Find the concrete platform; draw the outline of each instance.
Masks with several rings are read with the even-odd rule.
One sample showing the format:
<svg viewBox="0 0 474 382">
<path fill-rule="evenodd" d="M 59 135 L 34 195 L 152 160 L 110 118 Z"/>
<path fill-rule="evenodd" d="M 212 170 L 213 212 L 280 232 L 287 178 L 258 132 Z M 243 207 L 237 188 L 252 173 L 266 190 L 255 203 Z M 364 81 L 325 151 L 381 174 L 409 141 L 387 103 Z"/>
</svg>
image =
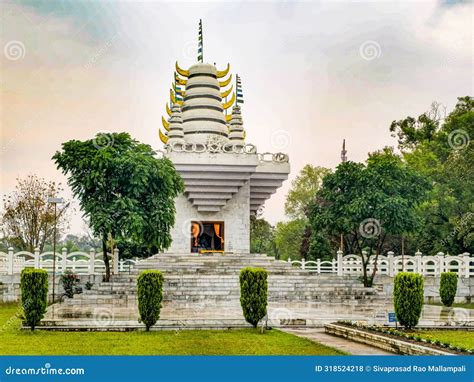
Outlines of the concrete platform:
<svg viewBox="0 0 474 382">
<path fill-rule="evenodd" d="M 138 322 L 138 311 L 136 299 L 132 298 L 124 301 L 107 303 L 99 302 L 92 302 L 88 304 L 74 304 L 74 300 L 69 300 L 61 304 L 57 303 L 49 307 L 46 315 L 38 329 L 57 330 L 110 330 L 115 331 L 143 329 L 143 325 Z M 326 324 L 342 320 L 358 321 L 370 324 L 387 324 L 387 314 L 394 310 L 391 304 L 379 304 L 372 306 L 368 304 L 349 304 L 270 302 L 268 308 L 268 317 L 267 324 L 272 327 L 285 328 L 313 328 L 322 327 Z M 223 329 L 249 327 L 243 317 L 240 305 L 236 303 L 225 302 L 220 304 L 213 302 L 209 304 L 203 303 L 181 303 L 165 302 L 162 308 L 160 319 L 154 328 L 155 330 L 198 329 Z M 474 310 L 458 308 L 447 309 L 442 307 L 425 305 L 419 327 L 449 326 L 469 326 L 474 328 Z"/>
</svg>

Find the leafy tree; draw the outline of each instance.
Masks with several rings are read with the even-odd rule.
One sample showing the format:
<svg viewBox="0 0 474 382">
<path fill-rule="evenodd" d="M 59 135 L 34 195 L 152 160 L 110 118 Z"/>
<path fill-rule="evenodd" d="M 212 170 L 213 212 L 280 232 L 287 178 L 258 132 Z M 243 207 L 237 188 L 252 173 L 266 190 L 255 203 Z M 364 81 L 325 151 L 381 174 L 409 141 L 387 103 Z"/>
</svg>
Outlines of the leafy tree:
<svg viewBox="0 0 474 382">
<path fill-rule="evenodd" d="M 392 122 L 390 130 L 398 137 L 399 147 L 409 167 L 424 175 L 433 186 L 426 201 L 419 206 L 418 213 L 423 222 L 419 230 L 408 238 L 425 253 L 435 253 L 441 251 L 451 253 L 474 252 L 474 145 L 470 141 L 474 135 L 474 99 L 470 97 L 460 97 L 453 111 L 445 118 L 445 113 L 439 104 L 433 104 L 430 111 L 422 114 L 418 118 L 408 117 L 402 120 Z"/>
<path fill-rule="evenodd" d="M 278 255 L 275 250 L 274 234 L 274 230 L 273 226 L 264 219 L 255 216 L 251 216 L 250 221 L 250 253 L 265 253 L 269 255 L 275 255 L 278 259 Z"/>
<path fill-rule="evenodd" d="M 294 219 L 302 219 L 306 218 L 308 207 L 320 188 L 324 177 L 331 172 L 329 169 L 317 166 L 313 166 L 310 164 L 306 164 L 295 179 L 292 181 L 291 188 L 286 198 L 285 207 L 285 214 Z"/>
<path fill-rule="evenodd" d="M 309 223 L 306 227 L 301 247 L 301 257 L 307 260 L 318 260 L 316 259 L 328 260 L 332 259 L 336 254 L 336 249 L 339 245 L 339 236 L 330 235 L 321 230 L 313 232 Z"/>
<path fill-rule="evenodd" d="M 275 243 L 279 252 L 280 259 L 285 260 L 289 258 L 295 259 L 300 258 L 300 251 L 307 223 L 305 219 L 296 219 L 285 222 L 277 222 L 275 230 Z"/>
<path fill-rule="evenodd" d="M 79 199 L 82 211 L 89 221 L 94 235 L 101 238 L 106 270 L 106 280 L 110 280 L 110 266 L 107 254 L 107 242 L 126 239 L 139 243 L 153 251 L 158 251 L 169 247 L 171 240 L 170 229 L 175 223 L 175 209 L 174 200 L 184 189 L 183 182 L 169 159 L 155 159 L 155 154 L 150 146 L 132 139 L 128 133 L 113 133 L 109 134 L 99 133 L 94 139 L 83 141 L 73 140 L 63 143 L 61 151 L 56 152 L 53 157 L 59 169 L 68 176 L 68 182 L 75 196 Z"/>
<path fill-rule="evenodd" d="M 80 236 L 72 234 L 67 234 L 59 244 L 60 247 L 65 247 L 69 253 L 75 251 L 81 251 L 88 252 L 92 248 L 99 248 L 101 245 L 101 241 L 90 236 L 85 234 Z"/>
<path fill-rule="evenodd" d="M 292 182 L 291 188 L 286 198 L 285 207 L 285 214 L 292 220 L 288 222 L 277 225 L 277 247 L 284 253 L 281 257 L 285 258 L 292 257 L 303 258 L 307 260 L 314 259 L 321 256 L 321 247 L 317 248 L 316 243 L 312 238 L 313 237 L 312 228 L 308 220 L 309 207 L 314 199 L 318 190 L 321 188 L 323 177 L 331 172 L 329 169 L 322 167 L 306 164 L 298 175 Z"/>
<path fill-rule="evenodd" d="M 316 199 L 310 209 L 310 219 L 313 229 L 320 236 L 323 232 L 327 237 L 344 234 L 345 247 L 361 255 L 364 286 L 371 286 L 377 270 L 375 266 L 370 276 L 367 267 L 372 258 L 376 262 L 380 254 L 387 250 L 387 238 L 391 236 L 397 236 L 414 231 L 420 219 L 414 210 L 423 199 L 430 186 L 423 177 L 405 164 L 400 157 L 394 154 L 392 149 L 387 148 L 381 151 L 370 154 L 366 165 L 352 162 L 341 163 L 333 174 L 329 174 L 324 178 L 322 187 L 317 194 Z"/>
<path fill-rule="evenodd" d="M 54 229 L 55 218 L 54 211 L 54 206 L 48 202 L 48 198 L 53 197 L 58 197 L 63 191 L 61 184 L 53 181 L 47 181 L 34 175 L 30 175 L 23 179 L 17 179 L 16 190 L 4 198 L 3 203 L 2 227 L 4 239 L 7 246 L 13 246 L 20 250 L 25 250 L 33 252 L 36 247 L 43 251 L 45 244 L 48 240 L 52 240 Z M 64 205 L 57 205 L 57 237 L 67 226 L 67 214 L 68 204 Z"/>
</svg>

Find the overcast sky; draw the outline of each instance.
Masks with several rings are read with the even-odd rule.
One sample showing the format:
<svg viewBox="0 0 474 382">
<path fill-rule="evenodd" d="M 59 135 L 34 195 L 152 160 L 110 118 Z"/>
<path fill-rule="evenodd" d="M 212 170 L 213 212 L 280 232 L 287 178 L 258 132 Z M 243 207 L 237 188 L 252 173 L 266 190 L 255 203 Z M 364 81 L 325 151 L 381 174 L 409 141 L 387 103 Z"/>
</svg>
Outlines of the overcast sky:
<svg viewBox="0 0 474 382">
<path fill-rule="evenodd" d="M 292 170 L 289 181 L 266 204 L 264 216 L 273 223 L 284 218 L 284 200 L 291 181 L 306 163 L 333 168 L 339 163 L 342 139 L 346 138 L 349 160 L 365 161 L 367 153 L 395 143 L 388 130 L 392 120 L 420 114 L 435 100 L 452 109 L 458 96 L 473 95 L 473 5 L 469 1 L 369 2 L 220 2 L 200 3 L 144 1 L 84 1 L 2 1 L 1 6 L 1 170 L 1 194 L 12 192 L 18 177 L 35 174 L 51 179 L 65 181 L 50 158 L 65 140 L 90 138 L 100 131 L 124 131 L 157 149 L 162 147 L 158 134 L 176 59 L 184 69 L 196 61 L 197 29 L 199 18 L 204 20 L 204 61 L 215 63 L 222 70 L 229 61 L 232 73 L 241 75 L 245 100 L 242 113 L 248 141 L 256 145 L 260 152 L 285 152 L 289 154 Z M 73 221 L 71 231 L 80 232 L 82 226 L 79 211 Z"/>
</svg>

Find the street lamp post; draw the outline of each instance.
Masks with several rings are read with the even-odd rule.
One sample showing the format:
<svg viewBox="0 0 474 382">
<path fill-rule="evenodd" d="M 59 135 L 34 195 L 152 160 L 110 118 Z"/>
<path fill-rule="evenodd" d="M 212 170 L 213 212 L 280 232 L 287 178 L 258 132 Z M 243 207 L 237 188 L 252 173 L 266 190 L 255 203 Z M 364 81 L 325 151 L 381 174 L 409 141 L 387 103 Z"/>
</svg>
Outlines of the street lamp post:
<svg viewBox="0 0 474 382">
<path fill-rule="evenodd" d="M 345 144 L 345 139 L 343 139 L 343 143 L 341 153 L 341 163 L 346 163 L 348 159 L 347 156 L 347 152 Z M 341 233 L 340 236 L 340 251 L 344 252 L 344 240 L 343 233 Z"/>
<path fill-rule="evenodd" d="M 64 202 L 62 198 L 54 198 L 50 197 L 52 198 L 48 198 L 48 203 L 53 204 L 54 204 L 54 220 L 53 241 L 53 270 L 52 291 L 52 302 L 54 305 L 55 301 L 55 287 L 56 265 L 56 243 L 57 221 L 57 204 L 59 204 Z"/>
</svg>

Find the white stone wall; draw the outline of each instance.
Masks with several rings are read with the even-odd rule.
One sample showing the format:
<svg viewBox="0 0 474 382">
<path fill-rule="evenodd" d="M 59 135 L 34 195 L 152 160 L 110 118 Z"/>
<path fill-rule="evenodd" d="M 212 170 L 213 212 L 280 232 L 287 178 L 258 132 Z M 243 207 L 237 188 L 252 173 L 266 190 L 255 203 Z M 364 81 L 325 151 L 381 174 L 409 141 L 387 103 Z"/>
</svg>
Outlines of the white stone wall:
<svg viewBox="0 0 474 382">
<path fill-rule="evenodd" d="M 249 181 L 226 203 L 219 212 L 211 213 L 205 213 L 199 212 L 184 195 L 179 196 L 175 201 L 176 209 L 176 223 L 171 232 L 173 238 L 173 242 L 167 252 L 172 253 L 190 253 L 190 221 L 224 221 L 225 239 L 224 247 L 226 252 L 241 253 L 250 253 L 250 192 Z"/>
</svg>

